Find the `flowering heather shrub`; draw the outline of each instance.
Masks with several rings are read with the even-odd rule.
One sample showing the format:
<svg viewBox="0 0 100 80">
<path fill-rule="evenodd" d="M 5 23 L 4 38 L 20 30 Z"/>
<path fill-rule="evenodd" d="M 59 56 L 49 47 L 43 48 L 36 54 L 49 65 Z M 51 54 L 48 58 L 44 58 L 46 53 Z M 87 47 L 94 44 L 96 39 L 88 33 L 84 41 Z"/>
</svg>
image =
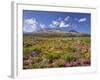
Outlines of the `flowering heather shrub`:
<svg viewBox="0 0 100 80">
<path fill-rule="evenodd" d="M 91 63 L 91 46 L 90 48 L 91 44 L 90 46 L 91 40 L 90 42 L 90 37 L 38 37 L 24 36 L 23 51 L 23 68 L 25 69 L 42 68 L 46 68 L 63 67 L 68 67 L 85 66 L 89 66 Z"/>
</svg>

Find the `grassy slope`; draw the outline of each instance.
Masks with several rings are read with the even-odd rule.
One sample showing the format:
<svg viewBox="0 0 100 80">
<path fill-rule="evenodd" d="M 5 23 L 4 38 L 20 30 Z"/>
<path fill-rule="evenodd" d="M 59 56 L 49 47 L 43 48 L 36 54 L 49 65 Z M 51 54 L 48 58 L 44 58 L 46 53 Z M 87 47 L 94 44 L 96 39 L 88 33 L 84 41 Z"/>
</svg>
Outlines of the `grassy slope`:
<svg viewBox="0 0 100 80">
<path fill-rule="evenodd" d="M 59 67 L 64 67 L 81 66 L 89 66 L 90 64 L 90 56 L 91 58 L 90 49 L 90 37 L 68 37 L 60 35 L 59 36 L 61 37 L 55 36 L 57 37 L 53 36 L 41 36 L 43 35 L 38 36 L 28 35 L 24 35 L 24 40 L 23 47 L 24 45 L 23 51 L 23 55 L 24 55 L 23 59 L 24 63 L 23 65 L 24 67 L 22 68 L 26 69 L 37 68 L 42 68 Z M 35 55 L 31 56 L 31 55 L 33 53 L 37 53 L 39 54 Z M 31 57 L 31 58 L 30 60 L 30 55 Z M 63 35 L 65 35 L 64 33 Z"/>
</svg>

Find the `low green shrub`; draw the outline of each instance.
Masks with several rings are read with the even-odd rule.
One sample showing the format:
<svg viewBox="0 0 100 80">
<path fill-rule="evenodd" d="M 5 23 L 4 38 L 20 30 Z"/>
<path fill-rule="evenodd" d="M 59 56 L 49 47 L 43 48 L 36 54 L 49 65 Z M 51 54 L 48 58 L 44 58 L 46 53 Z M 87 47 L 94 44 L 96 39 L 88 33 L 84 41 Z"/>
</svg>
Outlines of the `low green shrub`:
<svg viewBox="0 0 100 80">
<path fill-rule="evenodd" d="M 43 60 L 42 59 L 41 57 L 32 57 L 32 61 L 35 63 L 37 63 Z"/>
<path fill-rule="evenodd" d="M 28 56 L 31 52 L 32 51 L 28 48 L 23 48 L 23 52 L 24 56 Z"/>
<path fill-rule="evenodd" d="M 37 63 L 36 64 L 32 64 L 32 66 L 30 67 L 35 68 L 47 68 L 47 64 L 43 64 Z"/>
<path fill-rule="evenodd" d="M 61 52 L 59 51 L 53 51 L 49 54 L 53 57 L 52 58 L 56 59 L 54 58 L 60 58 L 61 56 Z"/>
<path fill-rule="evenodd" d="M 63 67 L 64 65 L 63 60 L 62 59 L 58 59 L 54 61 L 53 64 L 54 67 Z"/>
<path fill-rule="evenodd" d="M 91 55 L 87 52 L 88 53 L 84 53 L 83 58 L 88 59 L 90 59 Z"/>
</svg>

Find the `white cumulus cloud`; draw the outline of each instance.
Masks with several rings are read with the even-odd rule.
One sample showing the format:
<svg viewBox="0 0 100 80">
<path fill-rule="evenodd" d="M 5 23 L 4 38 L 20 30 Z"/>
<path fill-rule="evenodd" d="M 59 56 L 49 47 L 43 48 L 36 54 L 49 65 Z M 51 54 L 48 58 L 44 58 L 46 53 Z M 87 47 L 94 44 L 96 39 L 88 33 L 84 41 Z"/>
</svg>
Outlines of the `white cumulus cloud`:
<svg viewBox="0 0 100 80">
<path fill-rule="evenodd" d="M 40 24 L 41 29 L 42 28 L 45 28 L 46 27 L 45 24 Z"/>
<path fill-rule="evenodd" d="M 25 19 L 24 22 L 24 31 L 28 32 L 32 32 L 37 30 L 37 23 L 38 23 L 35 18 L 31 18 L 29 19 Z"/>
<path fill-rule="evenodd" d="M 65 17 L 63 20 L 60 18 L 56 19 L 58 20 L 54 20 L 50 23 L 52 24 L 49 24 L 49 27 L 53 28 L 62 27 L 70 27 L 70 24 L 65 22 L 71 17 L 69 16 Z"/>
<path fill-rule="evenodd" d="M 61 21 L 59 27 L 64 27 L 65 26 L 65 22 L 63 21 Z"/>
<path fill-rule="evenodd" d="M 81 18 L 77 21 L 79 22 L 83 22 L 87 20 L 86 18 Z"/>
<path fill-rule="evenodd" d="M 76 24 L 70 23 L 70 28 L 72 29 L 76 29 L 78 26 Z"/>
<path fill-rule="evenodd" d="M 59 24 L 59 22 L 57 21 L 52 21 L 52 23 L 53 25 L 58 26 Z"/>
<path fill-rule="evenodd" d="M 52 24 L 50 24 L 49 27 L 52 28 L 56 28 L 56 26 Z"/>
<path fill-rule="evenodd" d="M 65 24 L 65 22 L 63 21 L 61 21 L 59 27 L 69 27 L 69 24 Z"/>
<path fill-rule="evenodd" d="M 70 17 L 71 16 L 66 16 L 68 17 L 65 17 L 64 21 L 68 21 Z"/>
</svg>

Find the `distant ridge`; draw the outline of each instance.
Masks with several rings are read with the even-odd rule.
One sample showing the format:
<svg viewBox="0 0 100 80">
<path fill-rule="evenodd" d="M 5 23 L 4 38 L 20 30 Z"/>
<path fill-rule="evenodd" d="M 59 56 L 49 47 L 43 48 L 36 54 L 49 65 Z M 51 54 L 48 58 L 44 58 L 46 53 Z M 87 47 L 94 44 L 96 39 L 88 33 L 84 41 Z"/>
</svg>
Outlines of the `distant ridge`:
<svg viewBox="0 0 100 80">
<path fill-rule="evenodd" d="M 44 28 L 39 31 L 51 31 L 49 30 L 55 31 L 59 31 L 68 32 L 69 30 L 69 28 L 65 27 L 60 27 L 56 28 Z"/>
<path fill-rule="evenodd" d="M 67 32 L 76 33 L 80 33 L 74 29 L 71 30 Z"/>
</svg>

